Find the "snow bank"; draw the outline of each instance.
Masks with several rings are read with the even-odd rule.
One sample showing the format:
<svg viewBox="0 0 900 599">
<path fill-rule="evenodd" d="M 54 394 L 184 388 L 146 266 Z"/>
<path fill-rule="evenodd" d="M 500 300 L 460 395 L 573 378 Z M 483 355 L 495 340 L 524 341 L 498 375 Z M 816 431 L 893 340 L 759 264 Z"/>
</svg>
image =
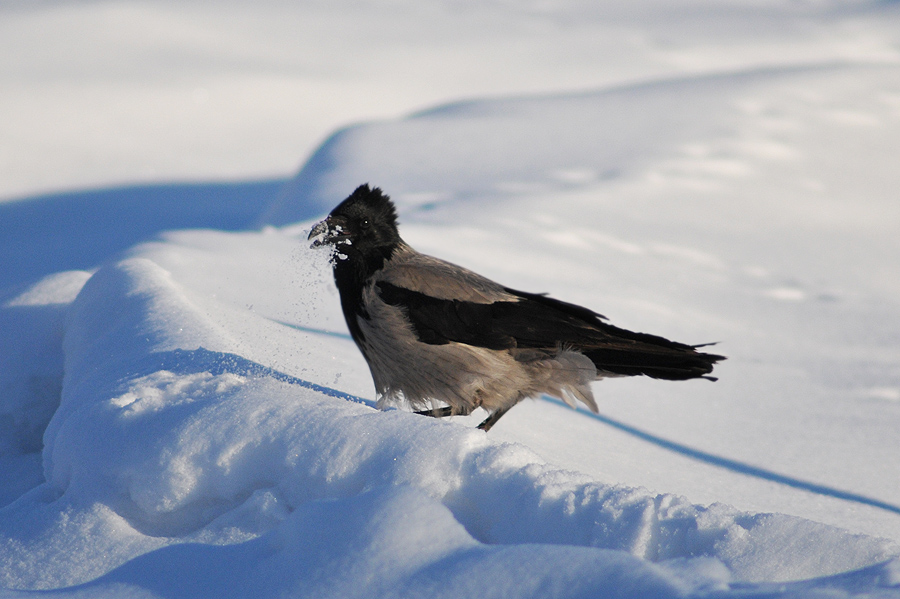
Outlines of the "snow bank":
<svg viewBox="0 0 900 599">
<path fill-rule="evenodd" d="M 866 138 L 865 128 L 894 122 L 897 68 L 891 65 L 809 64 L 662 79 L 581 93 L 478 100 L 443 105 L 402 119 L 349 126 L 334 133 L 309 159 L 288 190 L 264 213 L 264 223 L 286 224 L 308 219 L 304 211 L 310 203 L 325 212 L 357 182 L 370 180 L 386 188 L 405 208 L 433 207 L 444 201 L 518 196 L 539 191 L 614 184 L 654 175 L 656 185 L 690 186 L 695 193 L 755 175 L 757 167 L 776 168 L 804 158 L 811 127 L 827 132 L 840 123 Z M 866 159 L 877 161 L 868 168 L 884 176 L 882 157 L 866 154 Z M 856 159 L 837 150 L 833 156 Z M 807 205 L 801 202 L 790 210 L 803 210 Z M 759 198 L 762 208 L 768 199 Z"/>
<path fill-rule="evenodd" d="M 763 11 L 695 5 L 697 20 L 685 19 L 680 7 L 526 6 L 521 11 L 498 2 L 481 11 L 446 10 L 462 24 L 478 23 L 475 48 L 461 55 L 434 31 L 453 30 L 468 48 L 469 29 L 446 25 L 444 7 L 366 4 L 350 28 L 389 39 L 413 22 L 403 40 L 429 39 L 418 68 L 432 98 L 461 93 L 434 56 L 468 74 L 477 62 L 488 82 L 470 88 L 508 96 L 448 104 L 402 119 L 341 128 L 322 145 L 289 188 L 256 222 L 285 227 L 253 233 L 181 231 L 112 256 L 170 226 L 243 227 L 277 182 L 222 186 L 229 208 L 187 186 L 80 194 L 5 205 L 5 212 L 31 224 L 27 246 L 6 230 L 0 247 L 17 248 L 0 286 L 26 284 L 0 300 L 0 584 L 2 596 L 119 597 L 469 597 L 900 596 L 896 431 L 900 428 L 898 178 L 900 83 L 892 7 L 840 2 L 773 4 Z M 556 295 L 605 312 L 617 324 L 695 342 L 721 339 L 727 356 L 718 384 L 657 386 L 651 381 L 605 381 L 599 418 L 538 400 L 518 406 L 488 436 L 472 428 L 482 415 L 439 422 L 400 411 L 376 412 L 367 368 L 346 334 L 323 254 L 306 251 L 303 220 L 326 211 L 363 180 L 382 186 L 398 201 L 406 240 L 514 286 Z M 311 9 L 332 25 L 283 9 L 317 31 L 304 41 L 321 54 L 320 40 L 341 46 L 316 86 L 257 75 L 270 43 L 236 44 L 233 62 L 206 79 L 132 84 L 129 61 L 125 88 L 93 77 L 79 90 L 31 79 L 31 95 L 49 101 L 66 89 L 67 106 L 52 119 L 6 119 L 16 144 L 37 130 L 61 162 L 32 160 L 39 152 L 13 152 L 29 164 L 4 189 L 147 177 L 146 164 L 173 175 L 271 173 L 298 137 L 279 115 L 305 113 L 294 100 L 312 94 L 321 108 L 301 117 L 307 139 L 327 121 L 422 104 L 424 85 L 387 54 L 373 53 L 368 83 L 333 80 L 358 74 L 357 48 L 343 35 L 344 6 Z M 32 33 L 73 29 L 68 14 L 116 39 L 147 16 L 189 24 L 160 55 L 219 48 L 234 24 L 244 31 L 244 9 L 224 16 L 201 41 L 193 33 L 211 23 L 207 8 L 97 5 L 9 9 L 5 43 L 67 38 Z M 162 97 L 179 109 L 161 112 L 179 136 L 142 130 L 155 124 L 104 108 L 127 105 L 139 114 Z M 68 139 L 97 139 L 99 161 L 60 142 L 54 122 L 73 123 Z M 519 73 L 504 68 L 547 53 L 547 38 L 568 50 Z M 3 99 L 18 114 L 46 114 L 26 93 Z M 590 82 L 597 92 L 508 97 L 509 90 L 583 89 Z M 88 48 L 117 71 L 129 55 L 105 51 L 106 38 Z M 277 18 L 282 43 L 295 47 L 297 19 Z M 191 149 L 212 139 L 222 158 L 215 166 Z M 215 112 L 249 86 L 229 118 Z M 617 26 L 564 27 L 590 16 Z M 514 12 L 515 31 L 496 37 Z M 569 72 L 573 47 L 585 59 Z M 204 119 L 194 136 L 182 125 Z M 73 199 L 86 211 L 67 217 Z"/>
<path fill-rule="evenodd" d="M 265 335 L 240 341 L 223 323 L 234 322 L 234 308 L 193 292 L 189 285 L 137 251 L 137 256 L 99 269 L 87 282 L 67 311 L 65 340 L 46 343 L 64 349 L 65 373 L 60 404 L 44 435 L 44 483 L 0 511 L 2 581 L 7 588 L 55 588 L 88 583 L 61 593 L 120 596 L 125 588 L 139 596 L 321 596 L 459 596 L 476 592 L 488 596 L 581 596 L 666 597 L 714 590 L 725 592 L 733 580 L 787 580 L 834 573 L 889 559 L 895 550 L 889 543 L 788 516 L 745 514 L 724 506 L 698 507 L 679 497 L 595 483 L 589 477 L 553 468 L 522 445 L 498 443 L 480 431 L 399 411 L 377 412 L 368 401 L 314 382 L 322 373 L 308 370 L 308 380 L 289 374 L 295 363 L 278 371 L 254 360 L 253 345 L 265 341 Z M 232 242 L 251 253 L 277 239 L 286 245 L 298 241 L 290 235 L 272 232 L 237 236 Z M 892 584 L 890 561 L 865 589 Z M 246 310 L 244 319 L 262 320 Z M 164 251 L 148 246 L 145 255 Z"/>
</svg>

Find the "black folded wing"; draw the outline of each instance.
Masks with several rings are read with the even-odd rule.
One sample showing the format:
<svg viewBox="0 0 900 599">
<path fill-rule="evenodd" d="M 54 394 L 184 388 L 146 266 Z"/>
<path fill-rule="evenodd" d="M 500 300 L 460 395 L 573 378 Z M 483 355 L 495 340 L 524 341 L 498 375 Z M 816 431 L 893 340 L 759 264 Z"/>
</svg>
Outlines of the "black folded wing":
<svg viewBox="0 0 900 599">
<path fill-rule="evenodd" d="M 656 378 L 679 380 L 701 377 L 712 371 L 713 366 L 722 356 L 697 352 L 695 347 L 671 341 L 657 336 L 625 330 L 603 322 L 602 316 L 586 308 L 541 295 L 504 289 L 518 300 L 486 303 L 437 298 L 383 281 L 376 284 L 377 294 L 386 303 L 404 309 L 419 341 L 435 345 L 455 342 L 496 350 L 528 349 L 555 353 L 561 348 L 578 350 L 589 357 L 601 373 L 620 375 L 644 375 Z"/>
<path fill-rule="evenodd" d="M 468 301 L 439 299 L 418 291 L 414 291 L 382 281 L 376 284 L 376 290 L 379 296 L 385 303 L 402 308 L 408 317 L 419 340 L 432 345 L 438 345 L 455 342 L 497 350 L 517 348 L 517 341 L 514 336 L 503 330 L 502 323 L 497 322 L 495 317 L 496 303 L 480 303 Z"/>
</svg>

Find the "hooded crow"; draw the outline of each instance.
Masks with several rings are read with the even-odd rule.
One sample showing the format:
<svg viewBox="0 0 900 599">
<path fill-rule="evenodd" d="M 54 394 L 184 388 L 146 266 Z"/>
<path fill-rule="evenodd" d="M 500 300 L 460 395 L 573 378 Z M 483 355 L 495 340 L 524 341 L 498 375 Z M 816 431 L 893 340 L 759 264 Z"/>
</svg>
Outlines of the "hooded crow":
<svg viewBox="0 0 900 599">
<path fill-rule="evenodd" d="M 657 379 L 680 380 L 706 377 L 723 356 L 698 352 L 697 348 L 648 334 L 632 332 L 603 322 L 604 317 L 586 308 L 538 294 L 516 291 L 454 264 L 415 251 L 399 237 L 396 210 L 390 199 L 378 188 L 361 185 L 308 234 L 313 247 L 333 247 L 333 272 L 348 330 L 367 361 L 379 396 L 378 407 L 403 401 L 421 414 L 437 417 L 468 414 L 480 406 L 490 414 L 477 428 L 487 431 L 520 400 L 545 394 L 562 399 L 574 407 L 577 400 L 598 411 L 589 383 L 606 377 L 643 375 Z"/>
</svg>

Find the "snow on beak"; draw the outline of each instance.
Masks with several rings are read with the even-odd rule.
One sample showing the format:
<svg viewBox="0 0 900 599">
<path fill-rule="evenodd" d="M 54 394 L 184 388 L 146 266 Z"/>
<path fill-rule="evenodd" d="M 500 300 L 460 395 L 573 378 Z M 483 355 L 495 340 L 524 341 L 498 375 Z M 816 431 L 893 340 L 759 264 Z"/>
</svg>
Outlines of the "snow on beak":
<svg viewBox="0 0 900 599">
<path fill-rule="evenodd" d="M 342 240 L 349 238 L 349 233 L 345 231 L 341 223 L 329 216 L 324 220 L 316 224 L 309 233 L 308 240 L 312 240 L 311 248 L 318 248 L 327 245 L 334 245 Z"/>
</svg>

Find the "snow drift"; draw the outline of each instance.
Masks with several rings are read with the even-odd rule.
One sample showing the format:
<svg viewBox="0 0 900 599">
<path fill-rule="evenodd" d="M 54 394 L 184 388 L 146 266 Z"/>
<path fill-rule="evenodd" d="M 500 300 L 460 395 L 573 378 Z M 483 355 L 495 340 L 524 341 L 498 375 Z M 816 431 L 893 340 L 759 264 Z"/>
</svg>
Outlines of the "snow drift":
<svg viewBox="0 0 900 599">
<path fill-rule="evenodd" d="M 145 222 L 148 206 L 120 208 L 144 227 L 90 253 L 76 234 L 89 266 L 42 259 L 60 227 L 46 230 L 0 282 L 0 584 L 2 596 L 117 597 L 471 597 L 900 596 L 900 508 L 897 504 L 900 336 L 897 141 L 900 137 L 900 70 L 892 60 L 853 62 L 829 40 L 826 64 L 817 52 L 804 53 L 804 63 L 662 78 L 579 93 L 476 99 L 423 110 L 404 119 L 354 125 L 334 132 L 272 204 L 258 208 L 274 183 L 234 185 L 229 192 L 249 193 L 255 209 L 232 201 L 221 215 L 214 199 L 181 209 L 179 197 L 158 201 L 172 216 L 162 224 Z M 596 309 L 620 325 L 697 343 L 720 340 L 727 356 L 719 383 L 659 386 L 653 381 L 608 381 L 598 384 L 599 418 L 540 399 L 517 407 L 488 435 L 473 429 L 481 415 L 437 421 L 398 410 L 376 411 L 367 367 L 346 334 L 324 255 L 305 249 L 308 223 L 364 181 L 384 187 L 401 208 L 401 234 L 417 248 L 463 264 L 516 288 L 541 291 Z M 145 239 L 169 223 L 233 229 L 252 221 L 260 231 L 183 230 Z M 86 217 L 72 226 L 99 226 L 87 239 L 119 225 Z M 39 213 L 64 218 L 64 202 L 53 200 Z M 11 203 L 7 215 L 32 213 Z"/>
<path fill-rule="evenodd" d="M 887 560 L 897 548 L 889 543 L 788 516 L 746 514 L 724 506 L 698 507 L 679 497 L 594 483 L 588 477 L 549 466 L 523 446 L 493 442 L 482 432 L 397 411 L 377 412 L 366 401 L 257 362 L 255 350 L 221 324 L 234 317 L 234 308 L 196 295 L 150 259 L 136 257 L 99 269 L 68 308 L 64 345 L 65 373 L 61 402 L 45 435 L 44 465 L 47 481 L 3 510 L 5 586 L 51 588 L 88 582 L 91 594 L 120 593 L 122 584 L 165 596 L 245 596 L 253 580 L 267 581 L 252 594 L 272 597 L 288 591 L 310 596 L 458 596 L 477 589 L 489 596 L 587 596 L 612 592 L 621 596 L 679 596 L 686 592 L 725 591 L 733 580 L 787 580 L 841 571 Z M 242 239 L 250 247 L 273 236 L 287 249 L 297 238 L 272 232 Z M 879 585 L 892 585 L 893 561 L 872 572 Z M 350 344 L 319 335 L 321 344 Z M 229 573 L 213 580 L 210 568 Z M 186 239 L 225 235 L 196 233 Z"/>
</svg>

